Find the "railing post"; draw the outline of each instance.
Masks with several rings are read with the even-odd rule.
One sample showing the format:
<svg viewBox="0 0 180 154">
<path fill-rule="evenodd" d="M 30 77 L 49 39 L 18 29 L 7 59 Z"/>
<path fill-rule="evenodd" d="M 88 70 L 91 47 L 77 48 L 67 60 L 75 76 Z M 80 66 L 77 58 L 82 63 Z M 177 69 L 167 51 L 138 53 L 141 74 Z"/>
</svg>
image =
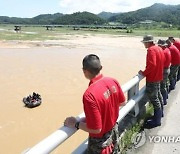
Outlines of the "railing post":
<svg viewBox="0 0 180 154">
<path fill-rule="evenodd" d="M 131 89 L 129 89 L 127 94 L 128 96 L 128 100 L 132 99 L 131 98 L 139 93 L 139 81 L 138 83 L 134 85 Z M 139 103 L 136 103 L 136 104 L 133 108 L 129 114 L 129 115 L 133 115 L 131 116 L 136 117 L 139 113 Z"/>
</svg>

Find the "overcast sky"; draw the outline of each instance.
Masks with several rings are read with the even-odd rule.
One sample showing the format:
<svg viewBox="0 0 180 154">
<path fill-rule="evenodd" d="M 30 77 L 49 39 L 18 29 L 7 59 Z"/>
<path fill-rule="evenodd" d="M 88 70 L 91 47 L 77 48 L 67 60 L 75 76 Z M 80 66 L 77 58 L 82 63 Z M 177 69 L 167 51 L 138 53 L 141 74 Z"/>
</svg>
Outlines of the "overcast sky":
<svg viewBox="0 0 180 154">
<path fill-rule="evenodd" d="M 125 12 L 132 11 L 153 5 L 155 3 L 160 3 L 174 5 L 180 4 L 180 0 L 129 0 L 0 0 L 0 16 L 21 17 L 32 17 L 36 16 L 40 14 L 53 14 L 59 12 L 59 13 L 68 14 L 80 11 L 80 12 L 85 11 L 86 11 L 97 14 L 103 11 L 116 13 L 119 12 Z"/>
</svg>

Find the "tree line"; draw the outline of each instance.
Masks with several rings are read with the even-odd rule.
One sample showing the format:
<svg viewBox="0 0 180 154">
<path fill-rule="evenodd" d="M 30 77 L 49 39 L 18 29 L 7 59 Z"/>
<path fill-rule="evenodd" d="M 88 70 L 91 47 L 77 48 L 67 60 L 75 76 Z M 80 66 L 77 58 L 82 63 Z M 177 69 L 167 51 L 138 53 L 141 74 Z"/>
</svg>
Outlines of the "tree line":
<svg viewBox="0 0 180 154">
<path fill-rule="evenodd" d="M 119 22 L 125 24 L 134 24 L 142 21 L 149 20 L 155 21 L 158 22 L 164 22 L 170 24 L 176 25 L 180 25 L 180 5 L 166 5 L 157 3 L 149 7 L 143 9 L 139 9 L 139 10 L 126 13 L 118 14 L 120 15 L 113 16 L 109 18 L 109 21 L 114 22 Z"/>
<path fill-rule="evenodd" d="M 0 24 L 30 24 L 49 25 L 55 24 L 62 25 L 67 25 L 71 24 L 76 25 L 100 25 L 107 24 L 110 22 L 115 22 L 121 24 L 133 24 L 141 22 L 141 21 L 150 20 L 158 22 L 164 22 L 170 24 L 176 25 L 180 25 L 180 5 L 166 5 L 157 3 L 149 7 L 130 12 L 124 13 L 120 13 L 102 12 L 96 15 L 88 12 L 77 12 L 72 14 L 66 15 L 61 13 L 51 14 L 44 14 L 31 18 L 22 18 L 14 17 L 0 16 Z"/>
</svg>

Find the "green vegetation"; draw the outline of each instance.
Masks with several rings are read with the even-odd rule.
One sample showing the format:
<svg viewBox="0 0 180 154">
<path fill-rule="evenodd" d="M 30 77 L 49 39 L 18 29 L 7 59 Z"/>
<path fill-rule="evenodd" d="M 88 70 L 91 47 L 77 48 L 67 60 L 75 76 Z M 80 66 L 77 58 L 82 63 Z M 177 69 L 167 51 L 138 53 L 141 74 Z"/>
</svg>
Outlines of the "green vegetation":
<svg viewBox="0 0 180 154">
<path fill-rule="evenodd" d="M 120 144 L 121 154 L 125 154 L 127 149 L 131 149 L 133 145 L 132 141 L 132 137 L 140 132 L 141 128 L 143 125 L 143 121 L 144 120 L 140 121 L 136 124 L 129 130 L 126 130 L 124 133 L 123 138 L 122 136 Z"/>
<path fill-rule="evenodd" d="M 107 21 L 101 18 L 94 14 L 87 12 L 78 12 L 68 15 L 64 15 L 60 13 L 52 14 L 47 14 L 39 15 L 33 18 L 20 18 L 12 17 L 0 16 L 0 24 L 23 24 L 27 25 L 29 24 L 46 25 L 51 25 L 55 24 L 62 25 L 82 25 L 89 25 L 94 24 L 94 25 L 98 24 L 101 25 L 107 22 Z"/>
<path fill-rule="evenodd" d="M 121 13 L 116 13 L 106 12 L 102 12 L 98 14 L 99 17 L 103 19 L 107 20 L 114 16 L 119 15 Z"/>
<path fill-rule="evenodd" d="M 51 14 L 44 14 L 31 18 L 20 18 L 14 17 L 0 16 L 0 24 L 23 24 L 27 25 L 31 24 L 42 25 L 50 25 L 54 24 L 63 25 L 103 25 L 103 24 L 107 25 L 113 22 L 119 24 L 124 24 L 129 25 L 141 23 L 152 22 L 165 22 L 163 23 L 179 26 L 180 24 L 180 5 L 166 5 L 157 3 L 149 7 L 130 12 L 124 13 L 120 13 L 102 12 L 96 15 L 88 12 L 79 12 L 67 15 L 61 13 Z"/>
<path fill-rule="evenodd" d="M 125 130 L 122 136 L 121 135 L 120 144 L 121 154 L 125 154 L 127 150 L 127 149 L 131 149 L 133 147 L 132 138 L 137 135 L 140 131 L 144 123 L 145 119 L 152 116 L 153 112 L 153 108 L 152 104 L 148 104 L 146 107 L 146 112 L 138 121 L 133 127 L 132 125 L 132 128 L 128 130 Z"/>
<path fill-rule="evenodd" d="M 172 36 L 180 38 L 180 5 L 173 5 L 155 4 L 150 7 L 144 8 L 136 11 L 125 13 L 117 13 L 103 12 L 97 15 L 87 12 L 79 12 L 69 15 L 65 15 L 60 13 L 52 14 L 44 14 L 37 16 L 33 18 L 24 18 L 10 17 L 0 16 L 0 40 L 52 40 L 65 39 L 62 35 L 71 35 L 76 34 L 81 35 L 92 34 L 102 34 L 121 35 L 138 36 L 142 36 L 147 34 L 151 34 L 157 37 L 165 37 Z M 109 25 L 129 27 L 127 29 L 107 28 L 98 28 L 99 25 L 103 25 L 107 26 Z M 45 25 L 65 25 L 65 26 L 53 28 L 52 30 L 46 30 Z M 22 29 L 20 33 L 15 33 L 14 28 L 15 25 L 22 25 Z M 81 27 L 74 27 L 71 25 L 81 25 Z"/>
<path fill-rule="evenodd" d="M 67 36 L 65 39 L 64 35 L 85 35 L 90 34 L 92 35 L 105 34 L 121 36 L 121 35 L 136 36 L 143 36 L 147 34 L 151 34 L 157 37 L 167 37 L 169 36 L 180 37 L 180 30 L 177 29 L 179 28 L 163 28 L 159 25 L 164 25 L 160 23 L 157 25 L 145 25 L 147 26 L 139 25 L 133 25 L 127 29 L 107 29 L 99 28 L 100 29 L 93 28 L 81 28 L 74 30 L 74 28 L 72 27 L 58 27 L 54 28 L 51 30 L 46 30 L 46 27 L 40 26 L 28 25 L 30 26 L 22 26 L 21 31 L 21 32 L 16 33 L 14 30 L 14 25 L 0 25 L 0 40 L 56 40 L 67 39 Z"/>
<path fill-rule="evenodd" d="M 55 40 L 68 39 L 63 36 L 66 35 L 74 35 L 78 34 L 79 35 L 83 35 L 87 33 L 86 31 L 81 31 L 73 30 L 73 28 L 53 28 L 53 30 L 46 30 L 46 27 L 41 27 L 33 26 L 33 25 L 29 27 L 24 27 L 24 25 L 21 29 L 21 31 L 16 33 L 14 30 L 14 25 L 0 25 L 0 40 Z"/>
<path fill-rule="evenodd" d="M 52 23 L 55 24 L 71 25 L 93 25 L 91 24 L 97 25 L 95 24 L 101 25 L 105 23 L 106 21 L 103 19 L 94 14 L 87 12 L 79 12 L 69 15 L 65 15 L 60 18 L 55 19 Z"/>
<path fill-rule="evenodd" d="M 180 38 L 180 30 L 172 29 L 174 30 L 159 29 L 154 29 L 146 30 L 136 29 L 132 31 L 134 32 L 134 34 L 139 36 L 143 36 L 149 34 L 150 34 L 157 37 L 165 37 L 172 36 Z"/>
<path fill-rule="evenodd" d="M 150 20 L 158 22 L 163 22 L 174 25 L 180 25 L 180 5 L 166 5 L 157 3 L 149 7 L 135 11 L 124 13 L 122 13 L 118 15 L 114 16 L 109 19 L 109 21 L 118 22 L 122 23 L 123 24 L 133 24 L 148 20 Z"/>
<path fill-rule="evenodd" d="M 31 24 L 40 24 L 45 25 L 52 24 L 54 21 L 55 20 L 58 18 L 60 18 L 64 15 L 60 13 L 55 13 L 57 14 L 45 14 L 34 17 L 35 18 L 29 19 L 29 20 Z"/>
</svg>

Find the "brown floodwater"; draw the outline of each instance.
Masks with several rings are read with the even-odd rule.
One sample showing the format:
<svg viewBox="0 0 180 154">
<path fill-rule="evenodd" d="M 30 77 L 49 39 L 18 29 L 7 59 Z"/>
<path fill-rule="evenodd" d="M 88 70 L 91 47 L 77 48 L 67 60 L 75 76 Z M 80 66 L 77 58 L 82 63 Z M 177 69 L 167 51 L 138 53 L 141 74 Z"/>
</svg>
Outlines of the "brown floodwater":
<svg viewBox="0 0 180 154">
<path fill-rule="evenodd" d="M 66 44 L 58 47 L 50 47 L 12 48 L 0 48 L 0 102 L 1 106 L 0 111 L 0 154 L 19 154 L 36 144 L 62 126 L 64 119 L 68 116 L 72 115 L 76 116 L 83 112 L 82 99 L 83 93 L 87 87 L 89 81 L 83 77 L 81 61 L 85 55 L 92 53 L 98 54 L 102 62 L 103 68 L 102 72 L 104 75 L 114 77 L 119 81 L 121 85 L 125 83 L 138 73 L 139 69 L 144 69 L 145 64 L 146 52 L 144 47 L 140 42 L 141 38 L 135 37 L 103 37 L 94 37 L 75 39 L 68 42 L 58 42 Z M 67 154 L 72 152 L 83 140 L 87 138 L 88 134 L 82 131 L 79 131 L 55 150 L 52 154 Z M 43 101 L 40 106 L 32 109 L 25 108 L 22 101 L 23 97 L 33 93 L 33 91 L 38 92 L 42 97 Z"/>
</svg>

